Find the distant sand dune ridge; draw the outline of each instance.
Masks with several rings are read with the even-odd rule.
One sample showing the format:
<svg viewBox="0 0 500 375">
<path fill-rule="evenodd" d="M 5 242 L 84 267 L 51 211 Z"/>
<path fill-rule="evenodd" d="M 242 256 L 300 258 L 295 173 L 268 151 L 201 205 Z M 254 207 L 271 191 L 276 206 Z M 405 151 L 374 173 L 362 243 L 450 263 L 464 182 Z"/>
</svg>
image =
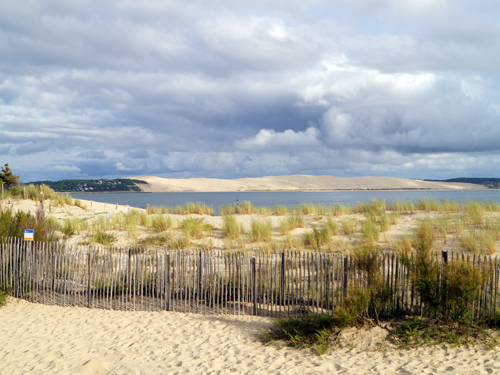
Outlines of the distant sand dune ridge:
<svg viewBox="0 0 500 375">
<path fill-rule="evenodd" d="M 463 183 L 453 183 L 435 182 L 392 177 L 362 177 L 344 178 L 327 175 L 314 176 L 310 175 L 289 175 L 287 176 L 270 176 L 254 178 L 226 179 L 204 178 L 176 179 L 147 176 L 138 176 L 129 178 L 146 181 L 148 184 L 140 184 L 141 189 L 146 192 L 209 192 L 242 191 L 296 191 L 305 190 L 309 191 L 322 190 L 402 190 L 410 189 L 449 190 L 479 190 L 486 189 L 479 185 Z"/>
</svg>

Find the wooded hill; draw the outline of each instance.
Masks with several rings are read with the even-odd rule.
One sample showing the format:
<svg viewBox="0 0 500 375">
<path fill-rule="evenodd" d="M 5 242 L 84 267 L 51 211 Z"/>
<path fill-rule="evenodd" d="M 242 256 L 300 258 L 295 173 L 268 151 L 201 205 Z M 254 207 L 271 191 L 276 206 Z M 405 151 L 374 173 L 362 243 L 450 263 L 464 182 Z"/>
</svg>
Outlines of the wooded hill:
<svg viewBox="0 0 500 375">
<path fill-rule="evenodd" d="M 42 181 L 35 181 L 30 183 L 37 185 L 45 184 L 57 192 L 138 192 L 143 191 L 135 184 L 142 183 L 146 183 L 146 181 L 130 179 L 98 179 L 94 180 L 80 180 Z"/>
<path fill-rule="evenodd" d="M 455 178 L 443 180 L 426 180 L 424 181 L 443 182 L 449 182 L 468 183 L 482 185 L 487 187 L 491 189 L 499 189 L 500 187 L 500 178 L 468 178 L 462 177 L 460 178 Z"/>
</svg>

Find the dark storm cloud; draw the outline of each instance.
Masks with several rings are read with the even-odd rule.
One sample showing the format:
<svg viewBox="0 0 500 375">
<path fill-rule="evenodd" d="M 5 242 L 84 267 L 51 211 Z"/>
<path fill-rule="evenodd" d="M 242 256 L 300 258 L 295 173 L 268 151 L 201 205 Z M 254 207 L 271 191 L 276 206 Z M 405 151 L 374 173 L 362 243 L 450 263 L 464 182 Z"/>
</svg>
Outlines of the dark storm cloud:
<svg viewBox="0 0 500 375">
<path fill-rule="evenodd" d="M 429 1 L 397 2 L 393 0 L 286 1 L 190 1 L 78 1 L 49 0 L 42 2 L 21 0 L 0 5 L 0 155 L 24 175 L 39 175 L 43 169 L 45 178 L 71 176 L 97 177 L 148 174 L 178 177 L 233 177 L 296 173 L 327 173 L 341 176 L 370 174 L 428 177 L 450 174 L 499 173 L 496 162 L 500 155 L 499 83 L 500 35 L 500 6 L 488 1 Z"/>
</svg>

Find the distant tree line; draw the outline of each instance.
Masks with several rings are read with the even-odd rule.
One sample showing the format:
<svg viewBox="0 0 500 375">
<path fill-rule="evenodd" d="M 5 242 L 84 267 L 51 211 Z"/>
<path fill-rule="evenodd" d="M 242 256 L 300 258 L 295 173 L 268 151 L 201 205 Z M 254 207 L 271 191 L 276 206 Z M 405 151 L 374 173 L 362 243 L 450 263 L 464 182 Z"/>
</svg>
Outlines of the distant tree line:
<svg viewBox="0 0 500 375">
<path fill-rule="evenodd" d="M 491 189 L 499 189 L 500 187 L 500 178 L 468 178 L 462 177 L 460 178 L 455 178 L 443 180 L 427 180 L 425 181 L 446 182 L 451 182 L 466 183 L 477 184 L 485 186 Z"/>
<path fill-rule="evenodd" d="M 92 180 L 72 180 L 50 181 L 47 180 L 30 182 L 35 185 L 39 185 L 43 184 L 46 185 L 57 192 L 140 192 L 141 190 L 137 184 L 142 183 L 146 184 L 146 181 L 131 179 L 96 179 Z"/>
</svg>

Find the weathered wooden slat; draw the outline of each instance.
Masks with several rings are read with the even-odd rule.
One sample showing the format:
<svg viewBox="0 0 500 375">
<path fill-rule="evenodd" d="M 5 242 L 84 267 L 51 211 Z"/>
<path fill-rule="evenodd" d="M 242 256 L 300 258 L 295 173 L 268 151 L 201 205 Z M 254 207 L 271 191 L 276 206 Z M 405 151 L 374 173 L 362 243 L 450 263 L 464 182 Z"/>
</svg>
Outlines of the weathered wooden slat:
<svg viewBox="0 0 500 375">
<path fill-rule="evenodd" d="M 494 326 L 496 326 L 497 322 L 497 310 L 496 312 L 497 307 L 497 303 L 498 285 L 498 269 L 497 256 L 495 256 L 494 271 Z"/>
<path fill-rule="evenodd" d="M 350 286 L 367 287 L 367 275 L 353 266 L 353 258 L 347 256 L 289 250 L 277 251 L 254 251 L 248 254 L 218 251 L 212 253 L 202 249 L 171 251 L 160 250 L 148 251 L 91 247 L 71 247 L 63 244 L 27 243 L 18 239 L 9 239 L 0 243 L 0 282 L 3 288 L 12 286 L 16 296 L 35 302 L 65 306 L 82 306 L 115 310 L 161 310 L 219 314 L 254 314 L 266 316 L 283 316 L 305 311 L 320 313 L 331 312 L 344 298 Z M 497 324 L 497 296 L 500 275 L 497 258 L 475 255 L 471 258 L 463 253 L 450 252 L 432 255 L 443 264 L 441 282 L 446 285 L 446 259 L 468 262 L 478 269 L 489 269 L 489 278 L 472 301 L 474 323 Z M 411 270 L 394 254 L 383 254 L 376 259 L 382 277 L 392 292 L 392 303 L 385 310 L 394 313 L 413 313 L 428 314 L 411 281 Z"/>
</svg>

